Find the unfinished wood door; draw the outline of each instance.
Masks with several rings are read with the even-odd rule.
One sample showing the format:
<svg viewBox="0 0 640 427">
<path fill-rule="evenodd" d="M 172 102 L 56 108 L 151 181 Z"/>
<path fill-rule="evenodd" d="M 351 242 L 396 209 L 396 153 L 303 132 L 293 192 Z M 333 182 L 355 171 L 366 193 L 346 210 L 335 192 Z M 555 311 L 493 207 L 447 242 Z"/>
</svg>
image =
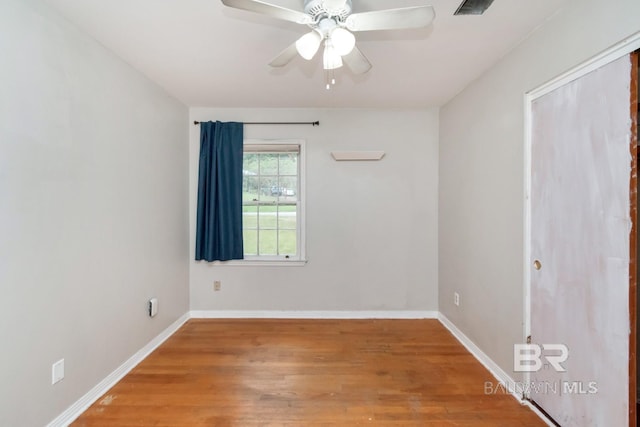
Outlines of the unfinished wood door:
<svg viewBox="0 0 640 427">
<path fill-rule="evenodd" d="M 531 230 L 530 324 L 532 343 L 540 345 L 565 345 L 568 351 L 568 359 L 560 364 L 566 371 L 562 372 L 551 364 L 553 356 L 562 356 L 562 349 L 540 346 L 542 368 L 530 374 L 529 398 L 563 426 L 618 426 L 629 425 L 629 331 L 630 232 L 632 225 L 630 214 L 631 144 L 630 86 L 631 59 L 625 56 L 532 101 L 531 146 Z"/>
</svg>

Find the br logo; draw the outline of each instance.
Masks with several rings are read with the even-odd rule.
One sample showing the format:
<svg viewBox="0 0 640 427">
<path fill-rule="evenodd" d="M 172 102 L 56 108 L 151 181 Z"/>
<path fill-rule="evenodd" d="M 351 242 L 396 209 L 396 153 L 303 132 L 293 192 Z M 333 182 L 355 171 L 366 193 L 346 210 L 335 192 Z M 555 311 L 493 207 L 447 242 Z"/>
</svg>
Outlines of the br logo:
<svg viewBox="0 0 640 427">
<path fill-rule="evenodd" d="M 558 372 L 567 372 L 562 363 L 568 359 L 569 354 L 567 346 L 562 344 L 514 344 L 514 372 L 537 372 L 544 366 L 550 366 Z M 547 363 L 542 363 L 544 359 Z"/>
</svg>

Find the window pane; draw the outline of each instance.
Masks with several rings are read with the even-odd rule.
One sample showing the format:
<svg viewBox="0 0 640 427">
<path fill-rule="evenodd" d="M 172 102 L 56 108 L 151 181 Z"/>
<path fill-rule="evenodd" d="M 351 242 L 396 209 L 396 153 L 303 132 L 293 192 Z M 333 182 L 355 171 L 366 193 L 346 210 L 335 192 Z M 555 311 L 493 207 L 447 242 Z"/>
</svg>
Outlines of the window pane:
<svg viewBox="0 0 640 427">
<path fill-rule="evenodd" d="M 262 230 L 262 228 L 259 232 L 259 255 L 277 255 L 277 230 Z"/>
<path fill-rule="evenodd" d="M 260 175 L 278 175 L 278 154 L 260 154 Z"/>
<path fill-rule="evenodd" d="M 280 166 L 280 175 L 297 175 L 297 165 L 298 153 L 287 153 L 285 154 L 280 154 L 279 157 L 280 163 L 279 168 Z"/>
<path fill-rule="evenodd" d="M 243 181 L 243 201 L 255 201 L 259 200 L 259 180 L 258 176 L 249 176 L 245 174 Z"/>
<path fill-rule="evenodd" d="M 280 200 L 279 199 L 283 194 L 283 189 L 279 184 L 277 177 L 272 177 L 274 178 L 270 180 L 271 185 L 269 187 L 269 191 L 268 195 L 265 199 L 272 201 Z"/>
<path fill-rule="evenodd" d="M 278 206 L 278 225 L 279 229 L 296 230 L 296 206 Z"/>
<path fill-rule="evenodd" d="M 258 175 L 259 171 L 258 163 L 259 161 L 259 155 L 254 153 L 245 153 L 243 156 L 243 169 L 244 175 L 250 175 L 254 176 Z"/>
<path fill-rule="evenodd" d="M 243 206 L 243 229 L 256 229 L 258 225 L 257 220 L 257 206 Z"/>
<path fill-rule="evenodd" d="M 273 176 L 260 176 L 260 201 L 275 201 L 277 197 L 272 194 L 274 190 L 277 186 L 277 177 Z"/>
<path fill-rule="evenodd" d="M 296 249 L 297 245 L 296 238 L 296 230 L 280 230 L 279 233 L 279 255 L 296 255 Z"/>
<path fill-rule="evenodd" d="M 281 189 L 281 200 L 288 201 L 297 200 L 297 177 L 281 177 L 279 181 Z"/>
<path fill-rule="evenodd" d="M 276 210 L 276 206 L 259 206 L 259 229 L 276 229 L 277 223 Z"/>
<path fill-rule="evenodd" d="M 243 235 L 244 255 L 258 255 L 257 248 L 257 242 L 258 234 L 257 230 L 243 230 Z"/>
</svg>

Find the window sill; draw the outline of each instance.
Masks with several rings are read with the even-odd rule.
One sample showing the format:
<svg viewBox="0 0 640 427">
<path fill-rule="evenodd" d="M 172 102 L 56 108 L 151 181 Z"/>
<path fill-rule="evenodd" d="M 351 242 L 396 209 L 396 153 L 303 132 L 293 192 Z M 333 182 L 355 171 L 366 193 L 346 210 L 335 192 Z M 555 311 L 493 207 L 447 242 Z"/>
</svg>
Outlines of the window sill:
<svg viewBox="0 0 640 427">
<path fill-rule="evenodd" d="M 307 260 L 266 260 L 248 259 L 243 260 L 221 261 L 212 262 L 215 266 L 229 266 L 234 267 L 243 266 L 247 266 L 276 267 L 290 267 L 303 266 L 307 264 Z"/>
</svg>

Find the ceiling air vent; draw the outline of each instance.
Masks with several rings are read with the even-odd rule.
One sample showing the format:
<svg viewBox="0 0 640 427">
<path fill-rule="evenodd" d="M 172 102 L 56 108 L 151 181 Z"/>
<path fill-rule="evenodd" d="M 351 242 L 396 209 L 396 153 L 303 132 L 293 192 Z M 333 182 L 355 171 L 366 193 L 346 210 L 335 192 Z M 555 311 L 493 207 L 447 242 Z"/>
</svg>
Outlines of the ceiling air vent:
<svg viewBox="0 0 640 427">
<path fill-rule="evenodd" d="M 454 14 L 455 15 L 481 15 L 489 8 L 493 1 L 494 0 L 464 0 L 458 8 Z"/>
</svg>

